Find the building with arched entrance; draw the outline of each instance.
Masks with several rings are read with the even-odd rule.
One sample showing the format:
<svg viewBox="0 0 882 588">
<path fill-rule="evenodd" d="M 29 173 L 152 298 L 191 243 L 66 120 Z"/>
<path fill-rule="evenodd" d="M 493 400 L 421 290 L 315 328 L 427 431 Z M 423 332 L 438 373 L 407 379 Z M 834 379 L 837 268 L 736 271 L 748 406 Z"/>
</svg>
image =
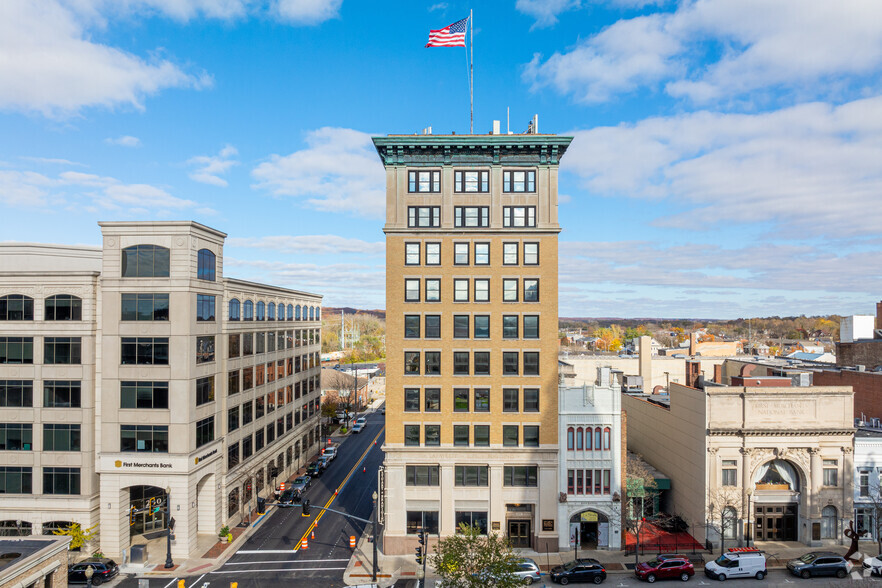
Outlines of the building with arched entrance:
<svg viewBox="0 0 882 588">
<path fill-rule="evenodd" d="M 843 542 L 842 531 L 853 511 L 853 393 L 850 387 L 794 385 L 806 382 L 799 378 L 727 376 L 726 364 L 717 376 L 726 383 L 703 380 L 695 369 L 685 385 L 671 383 L 669 395 L 623 396 L 623 407 L 629 419 L 629 447 L 641 453 L 648 462 L 666 469 L 671 479 L 671 507 L 693 527 L 696 538 L 730 546 L 766 541 L 795 541 L 814 546 Z"/>
</svg>

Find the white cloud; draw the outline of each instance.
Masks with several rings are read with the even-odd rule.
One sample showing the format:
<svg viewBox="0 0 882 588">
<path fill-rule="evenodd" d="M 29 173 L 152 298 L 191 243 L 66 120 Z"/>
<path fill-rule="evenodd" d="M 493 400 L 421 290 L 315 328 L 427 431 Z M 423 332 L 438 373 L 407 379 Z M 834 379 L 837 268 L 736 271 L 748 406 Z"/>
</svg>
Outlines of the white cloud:
<svg viewBox="0 0 882 588">
<path fill-rule="evenodd" d="M 232 158 L 238 154 L 237 150 L 231 145 L 227 145 L 215 156 L 197 156 L 188 160 L 186 164 L 198 166 L 188 176 L 195 181 L 221 187 L 228 187 L 228 182 L 220 176 L 228 171 L 240 162 Z"/>
<path fill-rule="evenodd" d="M 20 156 L 20 159 L 33 162 L 56 165 L 86 167 L 85 164 L 61 158 L 29 157 L 31 156 Z"/>
<path fill-rule="evenodd" d="M 305 198 L 308 205 L 319 210 L 344 212 L 376 218 L 382 218 L 385 208 L 385 179 L 382 165 L 368 134 L 350 129 L 326 127 L 308 133 L 306 138 L 307 148 L 286 156 L 272 155 L 268 161 L 258 165 L 251 173 L 256 181 L 255 188 L 267 190 L 276 195 Z"/>
<path fill-rule="evenodd" d="M 696 230 L 737 223 L 771 222 L 777 235 L 799 238 L 825 236 L 829 238 L 876 235 L 882 223 L 882 209 L 877 207 L 882 181 L 882 96 L 848 103 L 835 107 L 821 103 L 811 103 L 756 115 L 703 112 L 648 119 L 636 123 L 574 132 L 575 139 L 562 161 L 562 168 L 583 178 L 584 186 L 596 195 L 663 200 L 671 204 L 672 213 L 656 221 L 657 225 Z"/>
<path fill-rule="evenodd" d="M 581 4 L 580 0 L 517 0 L 515 9 L 536 19 L 534 27 L 545 27 L 555 25 L 558 21 L 558 17 L 561 13 L 579 8 Z"/>
<path fill-rule="evenodd" d="M 106 138 L 105 143 L 112 145 L 127 147 L 139 147 L 141 143 L 140 139 L 136 137 L 127 135 L 124 135 L 119 137 L 113 138 Z"/>
<path fill-rule="evenodd" d="M 306 25 L 314 25 L 339 16 L 339 11 L 343 0 L 275 0 L 273 10 L 283 21 Z"/>
<path fill-rule="evenodd" d="M 654 88 L 662 84 L 670 95 L 700 102 L 726 100 L 748 95 L 752 101 L 761 98 L 750 94 L 762 89 L 780 90 L 823 97 L 842 84 L 879 85 L 873 78 L 882 62 L 882 3 L 869 0 L 835 4 L 824 0 L 684 0 L 675 11 L 621 20 L 563 53 L 556 53 L 544 61 L 537 55 L 526 68 L 523 76 L 537 88 L 549 86 L 587 102 L 606 101 L 615 93 L 629 92 L 641 86 Z M 850 76 L 867 76 L 863 82 L 850 80 Z"/>
<path fill-rule="evenodd" d="M 25 171 L 6 171 L 0 170 L 0 201 L 5 205 L 20 207 L 43 207 L 47 204 L 48 189 L 54 182 L 46 176 L 38 173 Z"/>
<path fill-rule="evenodd" d="M 445 2 L 442 2 L 431 5 L 428 10 L 429 12 L 433 12 L 439 10 L 444 11 L 448 8 L 448 4 Z"/>
<path fill-rule="evenodd" d="M 384 255 L 386 245 L 382 242 L 370 242 L 359 239 L 342 237 L 338 235 L 306 235 L 290 236 L 284 235 L 282 236 L 271 236 L 256 238 L 228 238 L 225 242 L 227 246 L 272 250 L 287 254 L 332 254 L 349 253 L 369 255 Z"/>
</svg>

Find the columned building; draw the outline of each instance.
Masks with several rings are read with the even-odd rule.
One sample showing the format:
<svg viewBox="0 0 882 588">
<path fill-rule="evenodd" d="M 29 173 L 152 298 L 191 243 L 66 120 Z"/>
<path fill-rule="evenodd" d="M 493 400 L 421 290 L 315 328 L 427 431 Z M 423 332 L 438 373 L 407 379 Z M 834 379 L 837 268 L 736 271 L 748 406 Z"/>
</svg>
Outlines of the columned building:
<svg viewBox="0 0 882 588">
<path fill-rule="evenodd" d="M 133 543 L 160 536 L 171 515 L 175 520 L 174 558 L 190 556 L 200 534 L 216 535 L 220 526 L 236 524 L 249 514 L 256 496 L 271 494 L 275 480 L 298 469 L 319 446 L 320 295 L 226 278 L 223 272 L 223 233 L 193 222 L 102 222 L 103 244 L 100 248 L 0 244 L 0 427 L 7 433 L 0 447 L 0 534 L 46 534 L 75 522 L 87 528 L 99 525 L 101 551 L 117 557 Z"/>
<path fill-rule="evenodd" d="M 409 553 L 416 544 L 416 532 L 422 527 L 433 537 L 451 535 L 461 522 L 507 536 L 516 547 L 558 550 L 558 366 L 557 362 L 558 258 L 558 165 L 572 138 L 530 133 L 521 135 L 395 135 L 373 138 L 386 170 L 387 338 L 387 413 L 383 487 L 384 548 L 387 553 Z"/>
</svg>

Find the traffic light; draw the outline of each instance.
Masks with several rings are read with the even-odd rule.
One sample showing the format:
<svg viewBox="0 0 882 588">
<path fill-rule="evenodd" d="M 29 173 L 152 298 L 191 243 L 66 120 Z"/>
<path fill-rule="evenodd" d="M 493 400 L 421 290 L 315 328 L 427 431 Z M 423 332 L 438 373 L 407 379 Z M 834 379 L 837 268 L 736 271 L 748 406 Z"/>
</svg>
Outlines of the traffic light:
<svg viewBox="0 0 882 588">
<path fill-rule="evenodd" d="M 426 541 L 425 534 L 424 532 L 421 528 L 418 532 L 418 540 L 421 545 L 425 545 Z"/>
<path fill-rule="evenodd" d="M 416 560 L 417 564 L 422 564 L 423 560 L 423 556 L 422 547 L 421 545 L 415 548 Z"/>
<path fill-rule="evenodd" d="M 310 501 L 307 499 L 302 501 L 302 514 L 301 516 L 305 517 L 309 517 L 310 515 Z"/>
</svg>

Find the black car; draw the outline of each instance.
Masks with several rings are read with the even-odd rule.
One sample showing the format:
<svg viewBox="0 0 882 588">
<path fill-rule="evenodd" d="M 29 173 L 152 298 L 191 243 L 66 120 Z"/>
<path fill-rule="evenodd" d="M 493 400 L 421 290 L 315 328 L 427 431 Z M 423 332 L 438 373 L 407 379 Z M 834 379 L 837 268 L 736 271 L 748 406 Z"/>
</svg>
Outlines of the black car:
<svg viewBox="0 0 882 588">
<path fill-rule="evenodd" d="M 279 500 L 279 506 L 283 507 L 290 506 L 294 504 L 299 503 L 301 499 L 300 493 L 292 489 L 288 489 L 281 493 Z"/>
<path fill-rule="evenodd" d="M 324 469 L 319 461 L 309 464 L 306 469 L 306 474 L 312 477 L 319 477 L 323 473 Z"/>
<path fill-rule="evenodd" d="M 831 552 L 810 552 L 797 559 L 789 561 L 786 566 L 792 573 L 806 579 L 816 576 L 828 575 L 840 578 L 845 578 L 851 570 L 852 564 L 841 555 Z"/>
<path fill-rule="evenodd" d="M 98 586 L 119 574 L 119 567 L 113 560 L 106 558 L 91 558 L 80 562 L 76 563 L 68 567 L 68 583 L 86 584 L 87 580 L 85 572 L 90 565 L 94 572 L 91 580 L 92 586 Z"/>
<path fill-rule="evenodd" d="M 598 560 L 591 558 L 585 558 L 572 561 L 566 564 L 552 568 L 550 575 L 552 581 L 564 585 L 572 583 L 577 583 L 592 582 L 596 584 L 600 584 L 606 579 L 607 575 L 605 570 Z"/>
</svg>

